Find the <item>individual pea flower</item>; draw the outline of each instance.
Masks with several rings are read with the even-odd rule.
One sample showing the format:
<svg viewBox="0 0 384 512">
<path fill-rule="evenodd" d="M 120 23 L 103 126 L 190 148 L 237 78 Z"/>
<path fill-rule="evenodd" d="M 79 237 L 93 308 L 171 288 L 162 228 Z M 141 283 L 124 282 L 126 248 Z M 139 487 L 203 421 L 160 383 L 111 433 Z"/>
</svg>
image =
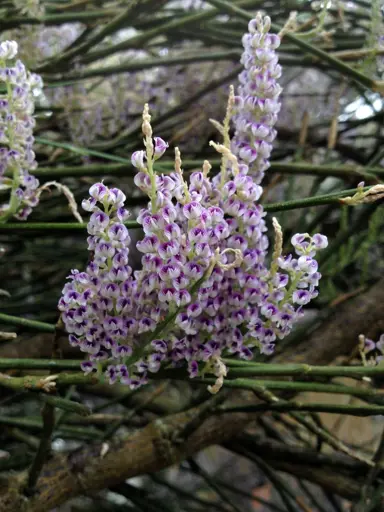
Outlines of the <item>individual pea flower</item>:
<svg viewBox="0 0 384 512">
<path fill-rule="evenodd" d="M 384 334 L 381 334 L 378 341 L 376 342 L 362 335 L 359 336 L 359 343 L 360 353 L 363 360 L 364 364 L 373 365 L 381 364 L 384 359 Z"/>
<path fill-rule="evenodd" d="M 33 116 L 34 106 L 34 91 L 42 87 L 42 82 L 40 77 L 29 72 L 20 60 L 13 63 L 14 59 L 17 55 L 18 47 L 16 41 L 5 41 L 0 44 L 0 80 L 6 91 L 0 95 L 0 138 L 2 146 L 0 153 L 0 188 L 10 190 L 10 198 L 8 202 L 0 206 L 0 222 L 4 222 L 13 216 L 21 220 L 25 220 L 39 201 L 39 181 L 29 173 L 37 167 L 33 145 L 34 141 L 33 130 L 35 123 Z"/>
<path fill-rule="evenodd" d="M 164 154 L 166 150 L 169 146 L 169 144 L 165 142 L 162 138 L 158 137 L 154 137 L 154 143 L 155 141 L 154 150 L 154 156 L 155 160 L 159 159 Z"/>
</svg>

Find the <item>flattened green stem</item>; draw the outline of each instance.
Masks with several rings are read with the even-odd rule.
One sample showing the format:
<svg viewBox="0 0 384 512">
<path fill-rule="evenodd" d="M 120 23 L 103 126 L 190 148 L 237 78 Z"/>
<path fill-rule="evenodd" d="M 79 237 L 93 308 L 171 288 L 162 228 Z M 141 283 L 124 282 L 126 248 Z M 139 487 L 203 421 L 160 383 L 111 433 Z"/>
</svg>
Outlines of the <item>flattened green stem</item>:
<svg viewBox="0 0 384 512">
<path fill-rule="evenodd" d="M 82 360 L 72 360 L 32 359 L 24 358 L 26 359 L 14 358 L 0 358 L 0 370 L 19 369 L 49 370 L 57 371 L 64 370 L 79 370 Z"/>
<path fill-rule="evenodd" d="M 334 176 L 342 179 L 357 178 L 374 179 L 376 176 L 384 178 L 384 169 L 380 167 L 366 167 L 343 165 L 317 165 L 302 163 L 272 162 L 268 172 L 276 172 L 282 174 L 307 175 L 322 176 Z M 130 163 L 120 163 L 112 164 L 108 163 L 60 167 L 41 167 L 32 172 L 37 178 L 55 179 L 63 177 L 75 176 L 124 176 L 136 174 L 136 170 Z M 157 172 L 168 172 L 173 170 L 174 165 L 173 161 L 162 160 L 157 163 Z M 183 170 L 199 169 L 202 165 L 202 161 L 198 160 L 183 160 Z M 220 165 L 220 160 L 214 159 L 209 159 L 212 166 L 216 167 Z M 210 171 L 214 174 L 214 168 Z"/>
<path fill-rule="evenodd" d="M 42 412 L 43 427 L 39 446 L 29 471 L 27 485 L 25 491 L 27 495 L 32 495 L 42 469 L 51 447 L 51 439 L 55 423 L 55 408 L 48 403 L 45 403 Z"/>
<path fill-rule="evenodd" d="M 56 396 L 52 396 L 44 394 L 40 394 L 40 399 L 47 404 L 60 409 L 70 412 L 78 414 L 82 416 L 87 416 L 91 414 L 91 410 L 86 406 L 80 403 L 67 399 Z"/>
<path fill-rule="evenodd" d="M 2 27 L 2 30 L 8 29 L 22 25 L 60 25 L 64 23 L 77 22 L 81 22 L 86 23 L 95 21 L 104 18 L 109 18 L 115 16 L 119 11 L 108 9 L 101 9 L 99 10 L 88 11 L 82 12 L 78 11 L 44 16 L 39 18 L 24 16 L 18 16 L 6 18 L 3 18 L 1 23 Z"/>
<path fill-rule="evenodd" d="M 47 323 L 15 316 L 9 315 L 0 312 L 0 323 L 11 325 L 24 327 L 37 330 L 43 332 L 48 332 L 55 333 L 55 325 Z M 6 223 L 3 227 L 8 225 Z"/>
<path fill-rule="evenodd" d="M 274 411 L 279 412 L 288 412 L 295 411 L 324 413 L 339 414 L 363 417 L 375 415 L 384 415 L 384 406 L 376 405 L 361 405 L 361 406 L 337 404 L 317 403 L 304 403 L 296 401 L 287 401 L 289 402 L 266 403 L 248 406 L 228 407 L 223 406 L 216 409 L 216 413 L 235 412 L 245 412 L 249 413 L 254 412 Z"/>
<path fill-rule="evenodd" d="M 228 378 L 264 376 L 310 376 L 317 377 L 321 376 L 336 377 L 344 376 L 358 379 L 364 377 L 384 376 L 384 366 L 314 366 L 303 364 L 272 364 L 254 363 L 236 360 L 224 359 L 223 362 L 229 367 Z"/>
<path fill-rule="evenodd" d="M 254 390 L 258 392 L 262 389 L 266 391 L 272 390 L 275 391 L 287 391 L 304 392 L 308 391 L 321 393 L 340 394 L 363 397 L 374 398 L 376 402 L 384 404 L 384 390 L 379 390 L 371 388 L 365 388 L 346 386 L 335 384 L 327 384 L 307 382 L 278 381 L 264 380 L 257 380 L 242 378 L 238 378 L 232 380 L 226 378 L 222 386 L 237 389 L 243 389 Z M 193 380 L 205 384 L 214 384 L 217 379 L 211 378 L 201 378 Z"/>
<path fill-rule="evenodd" d="M 35 142 L 41 144 L 59 148 L 68 150 L 68 151 L 79 154 L 83 156 L 93 156 L 109 160 L 131 165 L 130 160 L 114 155 L 112 155 L 98 151 L 93 150 L 86 148 L 76 146 L 70 143 L 60 142 L 40 137 L 35 137 Z"/>
<path fill-rule="evenodd" d="M 363 377 L 380 377 L 384 376 L 384 365 L 372 366 L 313 366 L 305 364 L 284 364 L 256 363 L 235 359 L 225 359 L 224 357 L 223 361 L 228 368 L 228 378 L 267 376 L 279 376 L 332 377 L 347 377 L 359 379 Z M 62 359 L 58 359 L 6 358 L 0 358 L 0 370 L 19 369 L 48 370 L 79 370 L 82 360 Z M 173 375 L 169 372 L 169 376 Z"/>
<path fill-rule="evenodd" d="M 89 385 L 99 383 L 99 378 L 93 373 L 87 375 L 81 372 L 82 373 L 64 373 L 56 375 L 42 376 L 29 375 L 21 377 L 12 377 L 7 374 L 0 373 L 0 387 L 4 387 L 18 391 L 32 391 L 46 393 L 56 392 L 57 387 L 72 385 Z"/>
<path fill-rule="evenodd" d="M 288 210 L 304 208 L 308 207 L 325 205 L 330 204 L 336 204 L 340 203 L 340 199 L 348 196 L 352 196 L 361 190 L 366 191 L 372 187 L 367 186 L 360 189 L 356 188 L 337 192 L 329 194 L 310 197 L 302 199 L 296 200 L 292 200 L 283 202 L 273 203 L 263 205 L 265 211 L 269 212 L 284 211 Z"/>
<path fill-rule="evenodd" d="M 67 426 L 60 426 L 59 430 L 55 430 L 55 435 L 85 439 L 100 438 L 101 434 L 99 430 L 88 426 L 87 427 Z M 23 417 L 12 417 L 1 415 L 0 418 L 0 425 L 6 425 L 19 427 L 25 430 L 39 431 L 42 429 L 43 425 L 42 421 L 40 420 Z"/>
</svg>

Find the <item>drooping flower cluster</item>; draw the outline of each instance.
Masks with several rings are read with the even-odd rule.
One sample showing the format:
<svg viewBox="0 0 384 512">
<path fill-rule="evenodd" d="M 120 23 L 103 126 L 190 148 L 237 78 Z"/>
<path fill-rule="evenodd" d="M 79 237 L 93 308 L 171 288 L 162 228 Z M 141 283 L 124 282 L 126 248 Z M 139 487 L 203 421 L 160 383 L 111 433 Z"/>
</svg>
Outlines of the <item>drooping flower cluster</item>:
<svg viewBox="0 0 384 512">
<path fill-rule="evenodd" d="M 242 103 L 231 95 L 226 117 L 222 126 L 215 123 L 224 137 L 224 144 L 211 143 L 222 156 L 221 173 L 210 180 L 210 163 L 205 161 L 201 171 L 193 172 L 188 183 L 184 180 L 179 149 L 175 150 L 175 172 L 165 175 L 156 175 L 154 167 L 169 145 L 159 137 L 153 137 L 147 104 L 143 116 L 144 151 L 137 151 L 132 156 L 132 163 L 138 170 L 134 183 L 150 198 L 149 206 L 140 212 L 138 219 L 144 230 L 144 238 L 137 243 L 138 250 L 143 253 L 141 271 L 124 273 L 124 282 L 116 282 L 113 263 L 117 253 L 108 253 L 110 241 L 109 228 L 116 223 L 115 212 L 103 198 L 112 194 L 102 183 L 91 189 L 92 199 L 84 203 L 85 208 L 93 212 L 88 229 L 91 236 L 89 248 L 95 254 L 85 274 L 75 271 L 60 303 L 64 322 L 71 335 L 71 343 L 79 344 L 82 350 L 91 353 L 90 361 L 83 364 L 84 370 L 93 370 L 96 361 L 108 358 L 106 374 L 111 383 L 117 379 L 134 387 L 146 381 L 148 372 L 156 372 L 163 366 L 187 365 L 190 377 L 212 372 L 218 379 L 211 391 L 217 392 L 227 372 L 221 357 L 227 354 L 251 359 L 255 348 L 266 355 L 273 352 L 276 340 L 285 337 L 301 314 L 302 306 L 318 295 L 316 288 L 320 278 L 315 257 L 317 251 L 327 246 L 327 239 L 322 235 L 297 234 L 291 239 L 297 255 L 282 256 L 282 232 L 277 220 L 273 219 L 275 242 L 270 266 L 266 265 L 268 244 L 263 208 L 257 202 L 262 192 L 259 183 L 269 155 L 263 150 L 275 136 L 272 126 L 276 113 L 265 113 L 252 120 L 262 135 L 269 129 L 269 138 L 263 135 L 251 149 L 258 152 L 252 162 L 242 157 L 245 145 L 235 145 L 249 135 L 248 128 L 241 133 L 238 129 L 232 148 L 241 150 L 240 162 L 231 149 L 229 126 L 233 105 L 237 104 L 236 127 L 242 114 L 246 119 L 250 112 L 246 100 Z M 249 25 L 260 29 L 262 44 L 269 22 L 259 17 Z M 126 234 L 117 250 L 127 255 L 129 238 Z M 267 105 L 267 98 L 253 96 L 253 105 Z M 249 166 L 253 161 L 259 166 L 254 178 Z M 94 234 L 95 215 L 102 224 Z M 128 305 L 117 308 L 118 300 L 128 301 Z M 98 303 L 110 299 L 104 310 Z M 106 287 L 116 295 L 104 296 Z M 112 336 L 108 330 L 110 320 L 113 324 Z M 78 285 L 78 275 L 86 281 Z M 90 286 L 90 277 L 97 280 Z M 101 209 L 95 201 L 103 203 Z"/>
<path fill-rule="evenodd" d="M 281 75 L 281 67 L 278 63 L 278 58 L 275 50 L 280 46 L 280 40 L 277 35 L 269 33 L 271 21 L 268 16 L 262 17 L 259 13 L 255 19 L 251 20 L 248 27 L 249 32 L 243 36 L 244 51 L 241 58 L 244 69 L 239 76 L 240 85 L 237 92 L 236 101 L 236 114 L 234 118 L 235 130 L 232 146 L 233 151 L 249 168 L 255 181 L 259 184 L 262 180 L 265 172 L 269 166 L 269 159 L 272 149 L 272 145 L 277 133 L 274 127 L 280 107 L 279 96 L 282 90 L 277 80 Z"/>
<path fill-rule="evenodd" d="M 0 221 L 13 216 L 24 221 L 38 201 L 38 180 L 28 172 L 37 167 L 33 146 L 34 141 L 33 130 L 35 123 L 33 116 L 34 106 L 33 91 L 41 87 L 43 83 L 38 75 L 28 72 L 22 62 L 18 59 L 13 66 L 9 64 L 16 58 L 18 47 L 15 41 L 6 41 L 0 44 L 0 83 L 3 89 L 0 95 L 0 185 L 1 189 L 10 189 L 10 198 L 9 202 L 0 206 Z"/>
</svg>

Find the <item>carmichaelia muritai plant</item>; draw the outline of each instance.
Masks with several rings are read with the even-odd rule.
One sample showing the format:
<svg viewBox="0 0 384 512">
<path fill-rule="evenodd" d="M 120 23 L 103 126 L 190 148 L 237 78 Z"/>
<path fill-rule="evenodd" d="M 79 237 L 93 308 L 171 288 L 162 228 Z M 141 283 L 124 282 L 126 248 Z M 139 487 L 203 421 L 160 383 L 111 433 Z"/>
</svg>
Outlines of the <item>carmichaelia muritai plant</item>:
<svg viewBox="0 0 384 512">
<path fill-rule="evenodd" d="M 320 275 L 315 257 L 318 250 L 327 247 L 327 238 L 322 235 L 297 234 L 292 237 L 295 255 L 282 256 L 282 232 L 277 220 L 273 219 L 275 241 L 269 264 L 267 258 L 269 244 L 263 208 L 257 203 L 262 193 L 260 182 L 269 164 L 268 160 L 276 133 L 273 127 L 278 113 L 280 88 L 276 81 L 281 73 L 274 50 L 279 46 L 279 37 L 269 33 L 270 19 L 259 15 L 249 23 L 249 32 L 244 38 L 245 51 L 242 60 L 246 70 L 241 74 L 238 95 L 231 93 L 224 124 L 214 123 L 224 138 L 223 143 L 210 142 L 222 158 L 221 172 L 211 179 L 209 162 L 205 161 L 201 170 L 192 173 L 188 182 L 184 179 L 179 149 L 175 148 L 175 172 L 159 175 L 154 168 L 169 145 L 161 138 L 153 136 L 148 105 L 144 108 L 142 128 L 145 149 L 134 153 L 131 160 L 137 171 L 134 183 L 149 196 L 149 205 L 137 216 L 146 236 L 136 244 L 142 254 L 142 269 L 134 273 L 129 265 L 130 236 L 124 222 L 129 215 L 124 206 L 125 196 L 121 190 L 98 183 L 90 188 L 90 198 L 83 201 L 83 208 L 91 213 L 88 225 L 88 248 L 92 256 L 85 271 L 73 270 L 58 305 L 71 343 L 89 356 L 81 365 L 85 372 L 102 372 L 111 384 L 117 381 L 135 388 L 147 382 L 148 376 L 163 367 L 187 366 L 190 378 L 212 373 L 218 379 L 209 389 L 214 393 L 220 389 L 227 371 L 222 358 L 227 355 L 251 359 L 255 350 L 267 355 L 273 352 L 277 340 L 285 337 L 302 313 L 302 307 L 316 297 Z M 235 136 L 231 142 L 229 132 L 231 117 L 235 125 Z"/>
</svg>

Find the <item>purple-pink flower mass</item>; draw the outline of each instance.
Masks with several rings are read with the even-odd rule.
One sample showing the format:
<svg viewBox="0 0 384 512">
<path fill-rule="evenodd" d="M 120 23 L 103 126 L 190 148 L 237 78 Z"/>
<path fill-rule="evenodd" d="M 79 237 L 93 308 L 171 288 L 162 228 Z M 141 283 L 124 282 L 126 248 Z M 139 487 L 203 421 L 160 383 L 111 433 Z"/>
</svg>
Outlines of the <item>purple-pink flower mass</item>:
<svg viewBox="0 0 384 512">
<path fill-rule="evenodd" d="M 130 235 L 124 223 L 129 214 L 124 207 L 125 196 L 121 190 L 98 183 L 90 188 L 90 198 L 83 201 L 83 208 L 91 214 L 88 226 L 88 248 L 93 256 L 85 271 L 73 270 L 58 305 L 71 343 L 89 356 L 82 364 L 83 371 L 103 371 L 110 384 L 118 381 L 135 389 L 148 381 L 148 376 L 163 367 L 186 367 L 191 378 L 212 373 L 221 382 L 227 371 L 221 357 L 252 358 L 254 353 L 271 354 L 277 341 L 287 336 L 302 313 L 302 307 L 318 295 L 317 286 L 321 276 L 315 257 L 317 251 L 328 246 L 324 235 L 295 234 L 291 240 L 296 253 L 282 256 L 282 235 L 280 226 L 274 218 L 275 240 L 270 259 L 265 213 L 258 201 L 262 192 L 261 181 L 269 165 L 269 158 L 276 133 L 274 127 L 280 107 L 279 98 L 281 88 L 276 82 L 281 73 L 275 50 L 279 45 L 279 36 L 269 33 L 270 19 L 259 15 L 249 23 L 249 33 L 243 37 L 244 51 L 241 62 L 244 66 L 236 96 L 230 96 L 227 117 L 232 117 L 235 133 L 231 142 L 226 121 L 220 128 L 225 142 L 213 145 L 222 157 L 221 172 L 210 178 L 210 165 L 207 161 L 185 181 L 180 154 L 176 147 L 175 171 L 162 176 L 154 171 L 155 164 L 169 146 L 161 137 L 153 137 L 148 106 L 143 110 L 143 129 L 145 150 L 133 153 L 131 162 L 137 169 L 135 183 L 150 199 L 148 207 L 140 212 L 138 220 L 145 235 L 136 245 L 142 256 L 142 270 L 133 272 L 129 264 Z M 221 384 L 210 389 L 216 393 Z"/>
</svg>

